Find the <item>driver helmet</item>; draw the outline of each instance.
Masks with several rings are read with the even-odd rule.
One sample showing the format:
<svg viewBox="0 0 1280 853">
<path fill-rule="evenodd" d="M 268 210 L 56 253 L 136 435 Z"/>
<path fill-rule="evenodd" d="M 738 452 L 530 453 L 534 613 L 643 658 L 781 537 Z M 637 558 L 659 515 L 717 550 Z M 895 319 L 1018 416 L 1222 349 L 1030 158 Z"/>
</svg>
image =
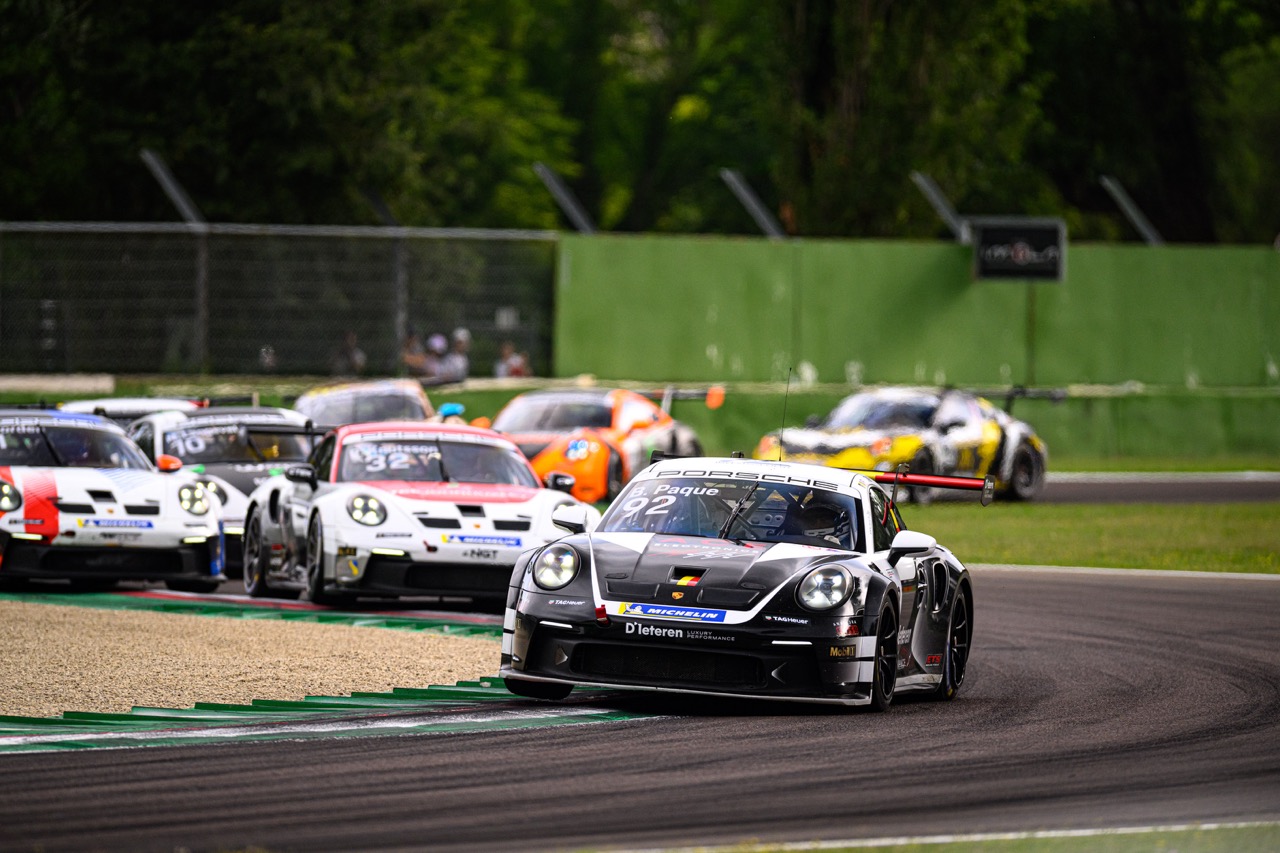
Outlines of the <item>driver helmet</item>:
<svg viewBox="0 0 1280 853">
<path fill-rule="evenodd" d="M 847 532 L 847 514 L 843 509 L 824 502 L 811 504 L 805 507 L 800 519 L 801 532 L 807 537 L 829 541 L 835 544 L 846 545 L 841 536 Z"/>
</svg>

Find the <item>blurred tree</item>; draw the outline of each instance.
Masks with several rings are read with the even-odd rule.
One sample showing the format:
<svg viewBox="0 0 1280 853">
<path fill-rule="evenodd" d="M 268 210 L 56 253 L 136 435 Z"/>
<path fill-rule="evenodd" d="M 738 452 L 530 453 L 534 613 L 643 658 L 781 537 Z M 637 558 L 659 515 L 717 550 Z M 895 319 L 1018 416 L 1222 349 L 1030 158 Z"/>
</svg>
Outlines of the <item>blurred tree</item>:
<svg viewBox="0 0 1280 853">
<path fill-rule="evenodd" d="M 245 0 L 176 4 L 155 0 L 115 4 L 50 0 L 0 0 L 0 33 L 5 47 L 0 82 L 10 96 L 0 107 L 0 144 L 24 157 L 0 165 L 4 185 L 18 188 L 2 200 L 5 218 L 173 220 L 176 215 L 138 159 L 144 145 L 160 151 L 209 220 L 238 222 L 359 223 L 378 221 L 362 192 L 378 193 L 405 225 L 554 225 L 556 210 L 529 167 L 537 159 L 567 169 L 570 131 L 555 103 L 525 85 L 518 42 L 521 16 L 509 14 L 515 3 L 396 0 L 367 4 L 352 0 Z M 22 172 L 34 164 L 34 181 Z"/>
</svg>

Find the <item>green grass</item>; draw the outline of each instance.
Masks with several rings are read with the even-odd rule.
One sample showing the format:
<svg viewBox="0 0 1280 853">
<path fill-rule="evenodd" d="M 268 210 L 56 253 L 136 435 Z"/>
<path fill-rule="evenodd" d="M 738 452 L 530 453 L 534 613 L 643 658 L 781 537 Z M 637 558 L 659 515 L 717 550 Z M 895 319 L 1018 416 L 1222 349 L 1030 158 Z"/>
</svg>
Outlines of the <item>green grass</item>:
<svg viewBox="0 0 1280 853">
<path fill-rule="evenodd" d="M 1280 573 L 1280 503 L 1166 504 L 1016 504 L 996 502 L 985 508 L 974 502 L 942 502 L 923 507 L 904 505 L 902 511 L 907 526 L 933 535 L 967 563 L 999 563 L 1234 572 Z"/>
</svg>

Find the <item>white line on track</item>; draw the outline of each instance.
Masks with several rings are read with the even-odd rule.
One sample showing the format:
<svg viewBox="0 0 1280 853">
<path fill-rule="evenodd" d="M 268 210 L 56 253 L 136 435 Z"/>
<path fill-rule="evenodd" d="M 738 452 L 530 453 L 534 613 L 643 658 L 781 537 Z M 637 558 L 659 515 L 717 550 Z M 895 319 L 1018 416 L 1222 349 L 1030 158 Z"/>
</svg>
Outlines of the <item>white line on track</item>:
<svg viewBox="0 0 1280 853">
<path fill-rule="evenodd" d="M 1202 481 L 1219 482 L 1280 482 L 1280 471 L 1176 472 L 1055 472 L 1051 471 L 1046 473 L 1046 482 L 1050 484 L 1074 482 L 1112 482 L 1166 484 Z"/>
<path fill-rule="evenodd" d="M 1198 571 L 1122 568 L 1107 568 L 1072 566 L 993 564 L 974 563 L 965 565 L 975 576 L 991 572 L 1001 572 L 1031 574 L 1056 573 L 1113 576 L 1117 578 L 1139 576 L 1153 578 L 1190 578 L 1206 580 L 1239 580 L 1273 582 L 1280 581 L 1280 574 L 1229 572 L 1206 572 Z"/>
<path fill-rule="evenodd" d="M 714 846 L 704 846 L 680 848 L 647 848 L 616 851 L 618 853 L 748 853 L 755 851 L 802 851 L 850 848 L 854 849 L 916 845 L 932 845 L 1067 838 L 1082 838 L 1176 832 L 1264 828 L 1280 828 L 1280 820 L 1246 822 L 1215 822 L 1072 830 L 1049 830 L 925 836 L 911 836 L 765 844 L 751 842 Z"/>
</svg>

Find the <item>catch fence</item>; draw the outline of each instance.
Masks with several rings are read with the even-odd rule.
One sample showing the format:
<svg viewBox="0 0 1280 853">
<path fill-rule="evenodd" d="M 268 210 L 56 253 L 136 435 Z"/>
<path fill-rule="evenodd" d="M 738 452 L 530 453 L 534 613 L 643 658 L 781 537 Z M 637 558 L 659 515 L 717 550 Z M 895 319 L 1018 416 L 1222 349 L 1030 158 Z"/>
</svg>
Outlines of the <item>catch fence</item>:
<svg viewBox="0 0 1280 853">
<path fill-rule="evenodd" d="M 0 372 L 221 373 L 329 374 L 333 354 L 349 330 L 368 357 L 367 375 L 401 373 L 399 353 L 408 331 L 417 330 L 423 339 L 464 326 L 472 333 L 471 376 L 491 376 L 501 343 L 509 339 L 542 376 L 550 372 L 557 231 L 357 227 L 149 224 L 145 223 L 0 223 Z"/>
</svg>

